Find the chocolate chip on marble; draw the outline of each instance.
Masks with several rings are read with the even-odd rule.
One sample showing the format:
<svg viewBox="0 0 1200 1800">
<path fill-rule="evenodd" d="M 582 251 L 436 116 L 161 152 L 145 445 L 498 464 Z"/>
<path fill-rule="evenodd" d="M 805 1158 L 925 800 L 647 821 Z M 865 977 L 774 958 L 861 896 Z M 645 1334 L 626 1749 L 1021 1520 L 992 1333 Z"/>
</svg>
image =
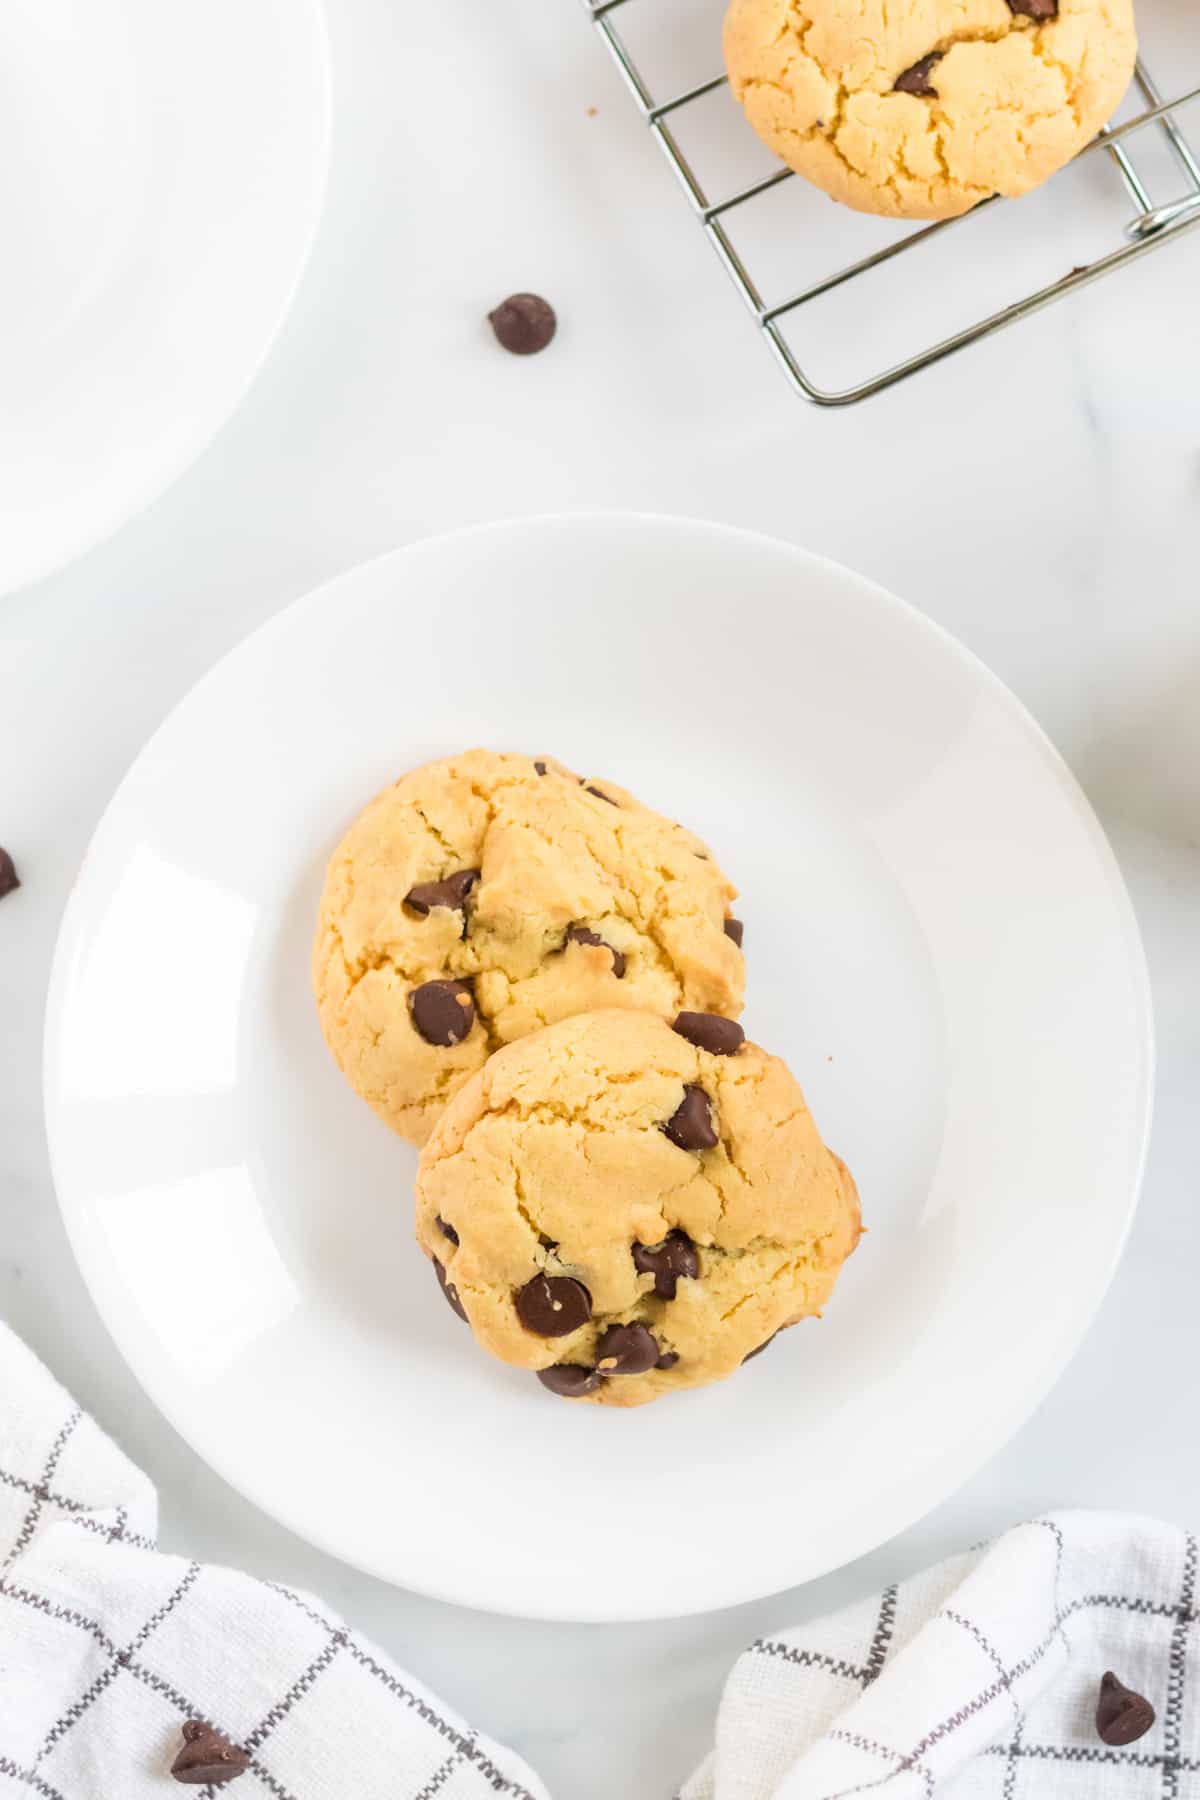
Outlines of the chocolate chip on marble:
<svg viewBox="0 0 1200 1800">
<path fill-rule="evenodd" d="M 564 948 L 567 943 L 577 943 L 607 949 L 611 955 L 614 975 L 618 979 L 623 978 L 626 971 L 626 959 L 623 953 L 618 950 L 599 935 L 586 927 L 574 924 L 565 933 Z"/>
<path fill-rule="evenodd" d="M 713 1055 L 728 1056 L 736 1054 L 745 1040 L 745 1032 L 739 1024 L 718 1014 L 700 1012 L 682 1011 L 675 1018 L 672 1029 L 696 1047 Z"/>
<path fill-rule="evenodd" d="M 538 1371 L 538 1380 L 553 1393 L 568 1398 L 582 1397 L 600 1386 L 602 1377 L 597 1370 L 583 1365 L 571 1364 L 560 1364 Z"/>
<path fill-rule="evenodd" d="M 695 1247 L 689 1236 L 680 1229 L 673 1229 L 660 1244 L 651 1246 L 635 1242 L 632 1247 L 632 1257 L 637 1273 L 651 1273 L 655 1279 L 655 1292 L 661 1298 L 672 1300 L 676 1297 L 677 1283 L 680 1278 L 696 1278 L 699 1273 L 699 1261 Z"/>
<path fill-rule="evenodd" d="M 655 1365 L 657 1370 L 667 1370 L 674 1367 L 680 1360 L 679 1352 L 667 1351 L 660 1355 Z"/>
<path fill-rule="evenodd" d="M 738 948 L 742 948 L 744 935 L 744 922 L 729 916 L 724 922 L 723 930 L 725 935 L 731 939 Z"/>
<path fill-rule="evenodd" d="M 1125 1686 L 1112 1671 L 1103 1674 L 1100 1685 L 1095 1716 L 1096 1730 L 1102 1741 L 1111 1746 L 1125 1746 L 1138 1740 L 1150 1730 L 1155 1720 L 1155 1710 L 1146 1698 Z"/>
<path fill-rule="evenodd" d="M 462 1042 L 469 1035 L 475 1019 L 475 1010 L 470 985 L 460 980 L 440 979 L 424 983 L 409 994 L 409 1003 L 414 1027 L 422 1038 L 435 1047 L 450 1047 Z"/>
<path fill-rule="evenodd" d="M 21 886 L 21 884 L 12 858 L 9 852 L 0 847 L 0 899 Z"/>
<path fill-rule="evenodd" d="M 619 804 L 607 794 L 595 786 L 588 783 L 582 777 L 579 785 L 583 786 L 585 791 L 615 807 Z"/>
<path fill-rule="evenodd" d="M 182 1727 L 184 1745 L 173 1762 L 170 1773 L 177 1782 L 187 1785 L 224 1785 L 244 1773 L 249 1766 L 250 1759 L 247 1753 L 221 1734 L 199 1720 L 188 1720 Z"/>
<path fill-rule="evenodd" d="M 549 345 L 556 333 L 557 322 L 554 310 L 546 300 L 537 294 L 521 292 L 511 295 L 487 315 L 496 337 L 503 348 L 517 356 L 538 353 Z"/>
<path fill-rule="evenodd" d="M 695 1084 L 685 1084 L 683 1100 L 663 1128 L 665 1134 L 672 1143 L 685 1150 L 696 1151 L 712 1148 L 718 1143 L 718 1136 L 713 1127 L 711 1103 L 705 1089 Z"/>
<path fill-rule="evenodd" d="M 543 1337 L 556 1337 L 568 1335 L 590 1319 L 592 1310 L 591 1294 L 584 1285 L 573 1277 L 547 1275 L 543 1273 L 536 1276 L 517 1292 L 515 1303 L 518 1315 L 525 1328 Z"/>
<path fill-rule="evenodd" d="M 461 1241 L 457 1230 L 439 1215 L 435 1221 L 440 1231 L 453 1245 L 458 1246 Z"/>
<path fill-rule="evenodd" d="M 441 881 L 416 884 L 405 897 L 405 903 L 421 916 L 427 916 L 435 907 L 465 912 L 467 896 L 480 877 L 481 871 L 477 869 L 467 869 L 455 873 Z"/>
<path fill-rule="evenodd" d="M 598 1366 L 601 1373 L 607 1376 L 635 1375 L 644 1373 L 656 1366 L 661 1348 L 647 1327 L 638 1323 L 615 1324 L 606 1329 L 599 1339 L 596 1352 Z"/>
<path fill-rule="evenodd" d="M 449 1279 L 441 1263 L 435 1258 L 433 1264 L 436 1276 L 448 1303 L 456 1314 L 463 1320 L 469 1323 L 468 1316 L 462 1304 L 457 1288 Z"/>
<path fill-rule="evenodd" d="M 937 97 L 937 90 L 929 80 L 930 72 L 940 60 L 943 53 L 933 52 L 915 63 L 898 75 L 893 85 L 894 91 L 901 92 L 918 97 Z"/>
<path fill-rule="evenodd" d="M 1058 0 L 1008 0 L 1009 9 L 1016 15 L 1028 17 L 1037 22 L 1044 22 L 1058 16 Z"/>
</svg>

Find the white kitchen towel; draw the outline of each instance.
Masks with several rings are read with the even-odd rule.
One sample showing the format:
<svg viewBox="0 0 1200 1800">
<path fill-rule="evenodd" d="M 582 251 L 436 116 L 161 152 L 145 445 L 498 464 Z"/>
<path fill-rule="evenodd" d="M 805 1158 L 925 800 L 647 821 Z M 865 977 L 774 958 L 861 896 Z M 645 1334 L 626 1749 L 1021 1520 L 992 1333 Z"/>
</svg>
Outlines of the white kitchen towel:
<svg viewBox="0 0 1200 1800">
<path fill-rule="evenodd" d="M 985 1548 L 955 1558 L 832 1617 L 758 1641 L 737 1661 L 720 1702 L 714 1751 L 682 1791 L 681 1800 L 931 1800 L 1190 1800 L 1200 1800 L 1200 1648 L 1197 1644 L 1197 1542 L 1192 1535 L 1152 1520 L 1100 1513 L 1061 1512 L 1015 1528 Z M 1096 1734 L 1095 1711 L 1100 1678 L 1108 1670 L 1152 1703 L 1157 1717 L 1148 1734 L 1126 1747 L 1109 1747 Z"/>
<path fill-rule="evenodd" d="M 232 1782 L 202 1793 L 299 1800 L 546 1800 L 545 1788 L 517 1757 L 472 1730 L 428 1690 L 350 1630 L 326 1606 L 304 1594 L 156 1551 L 155 1491 L 17 1339 L 0 1323 L 0 1795 L 52 1800 L 162 1800 L 180 1791 L 169 1775 L 186 1719 L 203 1720 L 250 1754 L 249 1767 Z"/>
</svg>

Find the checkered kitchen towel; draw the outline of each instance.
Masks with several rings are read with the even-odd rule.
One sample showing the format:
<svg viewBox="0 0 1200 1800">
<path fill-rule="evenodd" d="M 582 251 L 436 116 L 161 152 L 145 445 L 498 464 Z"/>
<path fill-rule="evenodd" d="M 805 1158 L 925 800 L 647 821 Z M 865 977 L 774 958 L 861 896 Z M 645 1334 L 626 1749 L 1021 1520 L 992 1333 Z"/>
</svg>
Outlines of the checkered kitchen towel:
<svg viewBox="0 0 1200 1800">
<path fill-rule="evenodd" d="M 1108 1514 L 1063 1512 L 1020 1526 L 987 1547 L 950 1560 L 837 1616 L 755 1643 L 736 1664 L 719 1707 L 714 1751 L 679 1800 L 930 1800 L 1200 1800 L 1200 1645 L 1197 1641 L 1197 1539 L 1157 1521 Z M 1099 1681 L 1109 1669 L 1154 1707 L 1155 1723 L 1136 1742 L 1110 1747 L 1096 1732 Z"/>
<path fill-rule="evenodd" d="M 225 1789 L 246 1800 L 522 1800 L 546 1800 L 545 1789 L 518 1758 L 474 1732 L 424 1687 L 344 1626 L 328 1608 L 300 1593 L 155 1551 L 156 1503 L 153 1488 L 0 1323 L 0 1798 L 41 1796 L 41 1800 L 165 1800 L 179 1791 L 169 1774 L 186 1720 L 204 1721 L 249 1754 L 249 1766 Z"/>
</svg>

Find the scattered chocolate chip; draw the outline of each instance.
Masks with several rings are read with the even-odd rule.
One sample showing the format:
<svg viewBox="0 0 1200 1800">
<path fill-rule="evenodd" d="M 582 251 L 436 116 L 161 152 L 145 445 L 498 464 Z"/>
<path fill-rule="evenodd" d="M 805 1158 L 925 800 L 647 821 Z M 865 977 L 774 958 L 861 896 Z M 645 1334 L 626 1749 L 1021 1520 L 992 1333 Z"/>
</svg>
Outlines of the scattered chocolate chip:
<svg viewBox="0 0 1200 1800">
<path fill-rule="evenodd" d="M 724 922 L 724 934 L 732 940 L 738 948 L 742 948 L 744 935 L 744 922 L 729 916 Z"/>
<path fill-rule="evenodd" d="M 590 1320 L 592 1309 L 591 1294 L 582 1283 L 570 1277 L 538 1274 L 516 1294 L 516 1309 L 521 1322 L 528 1330 L 545 1337 L 565 1336 Z"/>
<path fill-rule="evenodd" d="M 527 355 L 539 352 L 549 345 L 556 332 L 557 322 L 554 310 L 543 297 L 530 293 L 515 293 L 506 299 L 488 315 L 495 335 L 502 347 L 513 354 Z"/>
<path fill-rule="evenodd" d="M 600 1373 L 611 1376 L 643 1374 L 656 1366 L 660 1352 L 658 1343 L 646 1326 L 637 1323 L 611 1325 L 600 1337 L 596 1353 Z"/>
<path fill-rule="evenodd" d="M 416 884 L 406 896 L 404 901 L 414 912 L 426 917 L 433 908 L 443 908 L 465 912 L 466 899 L 471 889 L 479 879 L 481 873 L 477 868 L 457 872 L 441 881 Z"/>
<path fill-rule="evenodd" d="M 424 1040 L 437 1047 L 450 1047 L 463 1041 L 469 1034 L 475 1019 L 475 1010 L 470 987 L 465 981 L 441 979 L 424 983 L 409 994 L 409 1002 L 414 1027 Z"/>
<path fill-rule="evenodd" d="M 679 1352 L 667 1351 L 660 1355 L 655 1365 L 656 1369 L 667 1370 L 675 1366 L 680 1361 Z"/>
<path fill-rule="evenodd" d="M 16 889 L 21 885 L 11 854 L 0 847 L 0 899 Z"/>
<path fill-rule="evenodd" d="M 439 1215 L 435 1221 L 440 1231 L 453 1245 L 458 1246 L 461 1241 L 457 1230 Z"/>
<path fill-rule="evenodd" d="M 566 943 L 578 943 L 607 949 L 612 957 L 613 973 L 616 978 L 623 978 L 626 971 L 626 958 L 622 953 L 600 936 L 586 927 L 574 925 L 565 933 L 564 948 Z"/>
<path fill-rule="evenodd" d="M 671 1231 L 661 1244 L 650 1246 L 635 1242 L 632 1247 L 633 1262 L 638 1273 L 654 1274 L 656 1295 L 672 1301 L 676 1296 L 677 1283 L 680 1278 L 696 1278 L 699 1272 L 699 1261 L 693 1242 L 684 1231 L 677 1229 Z"/>
<path fill-rule="evenodd" d="M 729 1056 L 737 1053 L 746 1039 L 743 1028 L 734 1021 L 713 1013 L 683 1011 L 679 1013 L 674 1021 L 672 1029 L 696 1047 L 714 1055 Z"/>
<path fill-rule="evenodd" d="M 447 1301 L 453 1310 L 460 1318 L 469 1323 L 468 1317 L 462 1303 L 456 1287 L 448 1278 L 442 1264 L 435 1258 L 433 1264 L 436 1276 Z"/>
<path fill-rule="evenodd" d="M 249 1766 L 249 1756 L 220 1733 L 198 1720 L 189 1720 L 181 1727 L 185 1743 L 173 1762 L 170 1773 L 177 1782 L 188 1785 L 224 1785 L 244 1773 Z"/>
<path fill-rule="evenodd" d="M 762 1354 L 770 1345 L 779 1334 L 777 1330 L 743 1358 L 743 1364 L 748 1361 Z"/>
<path fill-rule="evenodd" d="M 919 97 L 937 97 L 937 90 L 929 81 L 930 72 L 940 60 L 943 53 L 933 52 L 915 63 L 898 75 L 894 83 L 894 91 L 901 92 Z"/>
<path fill-rule="evenodd" d="M 1058 16 L 1058 0 L 1008 0 L 1009 9 L 1016 15 L 1025 16 L 1038 22 L 1043 22 Z"/>
<path fill-rule="evenodd" d="M 547 764 L 541 760 L 535 760 L 533 765 L 538 776 L 543 777 L 547 775 Z"/>
<path fill-rule="evenodd" d="M 1155 1710 L 1146 1698 L 1125 1686 L 1110 1670 L 1103 1675 L 1100 1685 L 1095 1718 L 1097 1733 L 1104 1743 L 1111 1746 L 1125 1746 L 1138 1740 L 1149 1731 L 1155 1720 Z"/>
<path fill-rule="evenodd" d="M 582 1397 L 599 1387 L 602 1379 L 598 1371 L 583 1365 L 571 1364 L 560 1364 L 538 1371 L 538 1380 L 553 1393 L 568 1398 Z"/>
<path fill-rule="evenodd" d="M 585 791 L 613 806 L 617 806 L 618 803 L 597 787 L 588 783 L 581 778 L 580 786 L 583 786 Z"/>
<path fill-rule="evenodd" d="M 714 1147 L 719 1140 L 713 1127 L 711 1105 L 707 1094 L 703 1088 L 694 1084 L 685 1084 L 683 1100 L 663 1128 L 668 1139 L 682 1149 L 697 1151 Z"/>
</svg>

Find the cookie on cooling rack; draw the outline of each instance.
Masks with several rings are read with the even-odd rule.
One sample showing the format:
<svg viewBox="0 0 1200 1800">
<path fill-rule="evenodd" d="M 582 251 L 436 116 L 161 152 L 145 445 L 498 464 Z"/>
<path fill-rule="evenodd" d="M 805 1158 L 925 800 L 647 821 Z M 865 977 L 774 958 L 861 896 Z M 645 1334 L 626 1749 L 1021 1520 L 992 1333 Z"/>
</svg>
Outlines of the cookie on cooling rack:
<svg viewBox="0 0 1200 1800">
<path fill-rule="evenodd" d="M 496 1053 L 444 1112 L 421 1156 L 417 1180 L 417 1234 L 450 1304 L 494 1357 L 532 1372 L 555 1395 L 627 1408 L 730 1376 L 785 1326 L 821 1311 L 860 1233 L 859 1199 L 847 1168 L 824 1145 L 793 1076 L 783 1062 L 746 1041 L 739 1025 L 718 1015 L 683 1013 L 673 1023 L 646 1013 L 603 1009 L 562 1021 Z"/>
<path fill-rule="evenodd" d="M 600 1006 L 643 1008 L 669 1015 L 684 1007 L 731 1015 L 741 1011 L 744 977 L 740 924 L 727 915 L 735 891 L 701 840 L 610 782 L 572 772 L 554 760 L 476 750 L 413 770 L 373 800 L 353 823 L 330 863 L 320 909 L 312 969 L 320 1022 L 332 1052 L 353 1087 L 401 1136 L 422 1144 L 445 1104 L 498 1047 L 565 1016 Z"/>
<path fill-rule="evenodd" d="M 732 87 L 754 129 L 785 163 L 835 198 L 859 210 L 892 216 L 933 219 L 958 215 L 989 195 L 1019 196 L 1049 177 L 1089 142 L 1119 104 L 1132 75 L 1137 46 L 1130 0 L 802 0 L 732 0 L 724 28 L 725 55 Z"/>
</svg>

